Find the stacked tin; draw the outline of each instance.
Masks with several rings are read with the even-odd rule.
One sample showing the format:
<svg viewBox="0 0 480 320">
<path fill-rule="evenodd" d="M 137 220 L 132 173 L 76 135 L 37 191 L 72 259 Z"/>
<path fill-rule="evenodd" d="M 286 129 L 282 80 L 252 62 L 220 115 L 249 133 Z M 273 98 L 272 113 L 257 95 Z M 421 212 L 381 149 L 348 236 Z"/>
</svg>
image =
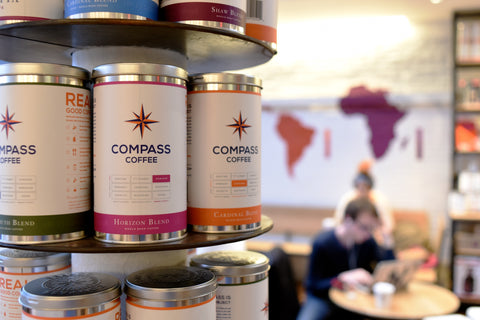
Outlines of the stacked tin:
<svg viewBox="0 0 480 320">
<path fill-rule="evenodd" d="M 133 320 L 143 320 L 166 319 L 188 320 L 193 319 L 212 320 L 216 320 L 216 313 L 215 309 L 216 301 L 216 289 L 217 285 L 215 275 L 211 272 L 204 269 L 192 267 L 159 267 L 141 270 L 133 273 L 128 276 L 125 282 L 125 292 L 127 295 L 127 307 L 126 305 L 127 318 Z"/>
<path fill-rule="evenodd" d="M 219 251 L 207 253 L 193 257 L 190 263 L 192 266 L 204 268 L 215 273 L 218 280 L 217 299 L 217 319 L 240 320 L 248 319 L 251 320 L 259 320 L 268 319 L 269 311 L 268 277 L 269 261 L 267 257 L 259 253 L 248 251 Z"/>
<path fill-rule="evenodd" d="M 86 70 L 64 65 L 41 63 L 14 63 L 0 65 L 0 112 L 2 116 L 0 140 L 0 236 L 0 242 L 20 244 L 54 242 L 79 239 L 85 236 L 89 222 L 88 213 L 91 208 L 91 121 L 90 92 L 88 88 L 89 74 Z"/>
<path fill-rule="evenodd" d="M 47 276 L 51 276 L 61 274 L 67 274 L 71 272 L 70 254 L 64 253 L 56 253 L 40 252 L 10 249 L 1 249 L 0 254 L 0 299 L 2 302 L 0 305 L 0 317 L 3 319 L 21 319 L 21 306 L 18 301 L 22 287 L 33 280 Z"/>
<path fill-rule="evenodd" d="M 23 311 L 22 320 L 49 320 L 69 318 L 80 319 L 86 318 L 94 320 L 113 319 L 120 319 L 120 306 L 121 282 L 115 277 L 109 274 L 97 273 L 74 273 L 67 275 L 59 275 L 40 278 L 26 284 L 21 291 L 20 301 Z"/>
<path fill-rule="evenodd" d="M 261 197 L 260 193 L 261 165 L 261 79 L 247 75 L 231 73 L 210 73 L 190 76 L 188 95 L 188 205 L 188 220 L 194 231 L 201 232 L 230 232 L 249 231 L 259 228 L 261 223 Z"/>
<path fill-rule="evenodd" d="M 174 66 L 144 63 L 121 63 L 100 66 L 94 69 L 92 76 L 94 80 L 94 183 L 95 187 L 94 200 L 95 228 L 97 239 L 109 242 L 126 243 L 153 242 L 178 239 L 185 236 L 187 224 L 186 217 L 186 107 L 185 103 L 187 74 L 185 70 Z"/>
</svg>

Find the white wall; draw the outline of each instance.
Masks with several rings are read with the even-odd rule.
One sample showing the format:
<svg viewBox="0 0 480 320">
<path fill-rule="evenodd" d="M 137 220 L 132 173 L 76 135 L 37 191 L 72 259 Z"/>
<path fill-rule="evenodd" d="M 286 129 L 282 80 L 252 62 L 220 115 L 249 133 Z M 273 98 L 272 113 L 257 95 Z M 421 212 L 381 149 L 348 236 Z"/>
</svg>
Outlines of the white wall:
<svg viewBox="0 0 480 320">
<path fill-rule="evenodd" d="M 431 217 L 433 230 L 446 213 L 447 197 L 451 181 L 451 90 L 452 76 L 451 21 L 443 21 L 403 26 L 407 29 L 387 25 L 382 27 L 382 19 L 370 24 L 361 19 L 350 22 L 346 20 L 327 21 L 323 20 L 279 24 L 278 54 L 269 63 L 243 72 L 259 75 L 264 80 L 263 100 L 269 111 L 263 112 L 263 172 L 262 199 L 264 204 L 304 206 L 334 207 L 341 194 L 351 186 L 356 167 L 360 160 L 373 156 L 369 142 L 369 133 L 365 117 L 359 116 L 345 116 L 338 107 L 338 100 L 346 96 L 351 87 L 363 85 L 372 90 L 385 89 L 388 102 L 407 113 L 395 126 L 396 135 L 384 156 L 376 160 L 372 173 L 376 179 L 377 187 L 385 193 L 394 207 L 428 211 Z M 280 115 L 285 112 L 293 116 L 305 126 L 315 130 L 312 143 L 296 166 L 294 176 L 289 176 L 287 171 L 285 143 L 278 135 L 275 128 Z M 323 156 L 323 131 L 326 127 L 332 131 L 332 155 L 328 159 Z M 415 157 L 415 136 L 418 129 L 423 131 L 423 158 Z M 399 17 L 400 25 L 406 22 Z"/>
</svg>

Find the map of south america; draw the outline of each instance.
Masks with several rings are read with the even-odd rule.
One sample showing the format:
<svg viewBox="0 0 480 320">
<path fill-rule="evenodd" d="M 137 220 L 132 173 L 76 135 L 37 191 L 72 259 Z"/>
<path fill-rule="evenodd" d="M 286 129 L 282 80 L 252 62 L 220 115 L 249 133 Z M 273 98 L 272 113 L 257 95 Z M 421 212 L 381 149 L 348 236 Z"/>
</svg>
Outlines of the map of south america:
<svg viewBox="0 0 480 320">
<path fill-rule="evenodd" d="M 281 115 L 276 127 L 277 132 L 286 143 L 287 149 L 287 156 L 288 172 L 290 176 L 294 176 L 294 167 L 296 164 L 302 157 L 306 148 L 311 144 L 315 130 L 312 128 L 305 127 L 299 120 L 287 114 Z"/>
<path fill-rule="evenodd" d="M 340 107 L 344 114 L 349 115 L 362 115 L 366 117 L 367 123 L 371 134 L 370 143 L 375 159 L 381 158 L 386 152 L 391 142 L 395 136 L 394 129 L 397 122 L 404 117 L 405 112 L 399 110 L 396 106 L 389 104 L 385 96 L 387 92 L 382 90 L 372 91 L 363 86 L 352 87 L 348 95 L 340 100 Z"/>
</svg>

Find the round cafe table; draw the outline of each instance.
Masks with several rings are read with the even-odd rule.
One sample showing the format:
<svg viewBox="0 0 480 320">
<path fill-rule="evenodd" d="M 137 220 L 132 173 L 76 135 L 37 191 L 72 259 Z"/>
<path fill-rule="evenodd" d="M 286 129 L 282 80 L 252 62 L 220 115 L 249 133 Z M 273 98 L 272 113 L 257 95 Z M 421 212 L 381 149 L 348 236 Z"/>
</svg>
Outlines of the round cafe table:
<svg viewBox="0 0 480 320">
<path fill-rule="evenodd" d="M 330 289 L 329 294 L 331 301 L 343 309 L 362 315 L 373 318 L 384 319 L 421 319 L 428 316 L 444 315 L 456 312 L 460 306 L 460 302 L 457 296 L 450 291 L 442 287 L 430 283 L 418 282 L 411 282 L 408 286 L 406 290 L 396 292 L 392 298 L 391 306 L 387 309 L 380 309 L 375 307 L 373 294 L 356 290 L 352 291 L 346 291 L 335 288 Z"/>
</svg>

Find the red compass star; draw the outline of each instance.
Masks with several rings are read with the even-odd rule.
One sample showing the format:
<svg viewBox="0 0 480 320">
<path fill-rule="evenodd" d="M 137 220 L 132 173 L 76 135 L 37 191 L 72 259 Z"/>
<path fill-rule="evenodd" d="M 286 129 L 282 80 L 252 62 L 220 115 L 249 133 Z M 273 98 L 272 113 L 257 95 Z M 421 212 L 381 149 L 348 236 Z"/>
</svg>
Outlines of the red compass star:
<svg viewBox="0 0 480 320">
<path fill-rule="evenodd" d="M 236 129 L 234 130 L 233 134 L 235 134 L 237 132 L 238 132 L 240 141 L 242 137 L 242 133 L 247 133 L 245 129 L 251 127 L 250 125 L 245 124 L 247 120 L 248 119 L 243 120 L 241 112 L 240 111 L 238 119 L 233 118 L 233 119 L 235 123 L 227 125 L 228 127 L 232 127 Z"/>
<path fill-rule="evenodd" d="M 7 105 L 5 115 L 2 114 L 2 121 L 1 119 L 0 124 L 2 127 L 1 131 L 5 130 L 7 139 L 8 139 L 9 133 L 10 130 L 15 131 L 13 128 L 13 124 L 14 125 L 22 122 L 13 120 L 13 118 L 15 115 L 15 113 L 14 112 L 11 116 L 9 113 L 8 107 Z"/>
<path fill-rule="evenodd" d="M 140 115 L 139 115 L 134 112 L 131 112 L 135 115 L 136 119 L 127 120 L 124 122 L 129 122 L 135 124 L 135 126 L 132 131 L 137 130 L 135 129 L 139 128 L 142 139 L 143 139 L 143 135 L 145 130 L 145 128 L 151 131 L 151 128 L 148 126 L 151 124 L 159 122 L 159 121 L 149 119 L 152 113 L 150 113 L 147 115 L 145 115 L 143 104 L 142 105 Z"/>
</svg>

